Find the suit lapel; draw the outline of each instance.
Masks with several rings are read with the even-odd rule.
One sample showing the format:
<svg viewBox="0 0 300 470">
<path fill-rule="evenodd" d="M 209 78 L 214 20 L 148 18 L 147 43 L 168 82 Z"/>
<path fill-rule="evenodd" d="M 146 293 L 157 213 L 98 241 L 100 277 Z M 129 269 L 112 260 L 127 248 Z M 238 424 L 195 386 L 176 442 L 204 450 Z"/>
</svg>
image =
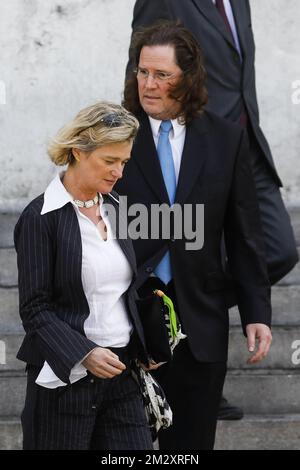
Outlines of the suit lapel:
<svg viewBox="0 0 300 470">
<path fill-rule="evenodd" d="M 203 166 L 207 152 L 207 144 L 206 133 L 208 132 L 206 122 L 206 115 L 204 114 L 198 119 L 194 120 L 191 124 L 187 126 L 185 139 L 175 200 L 175 203 L 184 203 L 199 176 Z M 132 159 L 133 157 L 145 179 L 159 200 L 163 203 L 170 204 L 163 178 L 155 146 L 149 121 L 145 114 L 139 119 L 141 126 L 135 143 Z"/>
<path fill-rule="evenodd" d="M 119 202 L 116 201 L 115 195 L 103 195 L 104 203 L 113 206 L 115 210 L 116 218 L 114 218 L 112 213 L 108 209 L 108 213 L 107 215 L 114 233 L 119 244 L 133 270 L 135 275 L 137 271 L 136 261 L 134 252 L 131 241 L 128 236 L 127 227 L 128 227 L 127 212 L 120 210 Z M 119 233 L 120 235 L 120 224 L 122 225 L 123 229 L 121 233 L 123 233 L 126 227 L 126 234 L 127 238 L 120 238 Z"/>
<path fill-rule="evenodd" d="M 193 121 L 186 129 L 186 134 L 180 169 L 179 177 L 175 201 L 175 203 L 183 204 L 193 188 L 201 172 L 202 168 L 207 156 L 207 138 L 206 133 L 208 132 L 206 126 L 206 118 L 204 114 L 198 119 Z"/>
<path fill-rule="evenodd" d="M 144 114 L 139 118 L 140 124 L 140 129 L 137 136 L 132 154 L 132 157 L 136 163 L 148 184 L 161 202 L 169 204 L 169 200 L 162 173 L 150 125 L 148 117 Z"/>
<path fill-rule="evenodd" d="M 222 34 L 224 38 L 230 45 L 236 49 L 233 39 L 228 31 L 222 18 L 212 1 L 213 0 L 192 0 L 197 8 L 218 31 Z"/>
</svg>

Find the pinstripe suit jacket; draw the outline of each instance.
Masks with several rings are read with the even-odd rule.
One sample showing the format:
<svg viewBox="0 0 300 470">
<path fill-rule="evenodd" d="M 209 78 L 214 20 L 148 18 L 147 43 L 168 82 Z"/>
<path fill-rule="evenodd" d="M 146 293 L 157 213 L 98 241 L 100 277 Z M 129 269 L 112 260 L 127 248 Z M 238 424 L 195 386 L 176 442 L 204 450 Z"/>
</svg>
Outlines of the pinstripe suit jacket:
<svg viewBox="0 0 300 470">
<path fill-rule="evenodd" d="M 76 214 L 70 202 L 61 208 L 43 215 L 40 214 L 44 201 L 43 193 L 32 201 L 25 209 L 16 225 L 14 235 L 19 275 L 19 296 L 20 314 L 26 334 L 17 357 L 31 365 L 42 366 L 46 360 L 56 375 L 65 383 L 69 383 L 69 377 L 72 367 L 98 345 L 87 338 L 84 332 L 84 322 L 89 314 L 89 306 L 83 290 L 81 277 L 82 255 L 81 235 Z M 134 282 L 136 275 L 136 265 L 134 252 L 130 240 L 117 239 L 134 272 L 132 283 L 125 294 L 125 302 L 134 327 L 135 344 L 138 356 L 142 361 L 147 361 L 143 331 L 136 308 Z M 116 192 L 111 195 L 104 195 L 104 202 L 114 205 L 118 215 L 118 202 L 114 199 Z"/>
</svg>

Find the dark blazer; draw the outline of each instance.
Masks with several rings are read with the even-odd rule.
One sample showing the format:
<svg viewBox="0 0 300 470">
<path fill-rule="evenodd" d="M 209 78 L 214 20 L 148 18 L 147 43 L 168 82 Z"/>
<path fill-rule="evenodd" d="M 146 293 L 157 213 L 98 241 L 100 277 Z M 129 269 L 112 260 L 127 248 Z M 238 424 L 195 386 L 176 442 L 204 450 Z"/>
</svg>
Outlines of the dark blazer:
<svg viewBox="0 0 300 470">
<path fill-rule="evenodd" d="M 14 238 L 17 255 L 19 275 L 19 294 L 20 314 L 26 334 L 17 357 L 31 365 L 42 366 L 45 359 L 57 376 L 65 383 L 69 383 L 69 377 L 72 367 L 98 345 L 86 338 L 84 331 L 84 322 L 89 314 L 89 307 L 83 289 L 81 276 L 82 260 L 82 250 L 80 230 L 76 214 L 70 202 L 61 208 L 40 216 L 45 196 L 42 194 L 30 203 L 23 212 L 15 228 Z M 118 240 L 120 245 L 134 272 L 132 284 L 125 295 L 125 301 L 134 327 L 140 359 L 145 360 L 144 337 L 142 328 L 135 305 L 136 294 L 133 286 L 136 275 L 136 264 L 134 252 L 130 240 Z M 113 205 L 118 212 L 118 204 L 115 200 L 117 194 L 113 192 L 114 198 L 109 195 L 104 195 L 104 203 Z"/>
<path fill-rule="evenodd" d="M 133 32 L 142 26 L 149 25 L 158 19 L 180 20 L 193 34 L 199 43 L 204 54 L 207 73 L 206 85 L 208 90 L 209 98 L 207 109 L 219 115 L 232 121 L 238 121 L 241 115 L 244 103 L 255 137 L 277 184 L 281 186 L 281 182 L 276 171 L 269 146 L 259 124 L 259 115 L 256 92 L 255 77 L 255 47 L 251 22 L 250 6 L 248 0 L 231 0 L 232 7 L 238 32 L 243 58 L 242 63 L 238 52 L 222 18 L 211 0 L 137 0 L 135 4 L 132 24 Z"/>
<path fill-rule="evenodd" d="M 187 239 L 176 239 L 171 235 L 169 240 L 138 239 L 133 242 L 137 258 L 140 285 L 144 282 L 155 267 L 166 250 L 170 250 L 172 269 L 180 316 L 193 354 L 200 361 L 224 361 L 227 357 L 228 329 L 228 313 L 226 305 L 227 278 L 223 270 L 220 249 L 222 233 L 224 230 L 229 263 L 237 295 L 239 308 L 244 329 L 247 324 L 260 322 L 271 325 L 270 289 L 264 256 L 264 244 L 261 229 L 255 189 L 251 171 L 249 166 L 245 133 L 242 129 L 210 113 L 206 113 L 187 126 L 186 135 L 175 202 L 181 205 L 188 204 L 204 204 L 204 247 L 197 251 L 187 251 L 185 245 Z M 148 118 L 144 113 L 139 117 L 141 126 L 132 151 L 132 157 L 125 169 L 122 180 L 117 183 L 118 194 L 128 196 L 128 204 L 143 203 L 150 209 L 152 204 L 169 203 Z"/>
</svg>

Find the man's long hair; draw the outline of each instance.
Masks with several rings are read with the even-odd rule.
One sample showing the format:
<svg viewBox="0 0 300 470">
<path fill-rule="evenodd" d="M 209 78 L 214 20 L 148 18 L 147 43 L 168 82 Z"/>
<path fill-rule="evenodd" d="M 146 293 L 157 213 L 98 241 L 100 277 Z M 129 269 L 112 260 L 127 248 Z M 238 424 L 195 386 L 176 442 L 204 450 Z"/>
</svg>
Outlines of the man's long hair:
<svg viewBox="0 0 300 470">
<path fill-rule="evenodd" d="M 139 30 L 133 36 L 129 54 L 130 56 L 130 64 L 125 83 L 124 93 L 123 106 L 137 116 L 142 110 L 139 99 L 137 79 L 135 71 L 139 63 L 140 55 L 142 48 L 146 46 L 161 46 L 166 45 L 174 47 L 176 63 L 183 72 L 181 80 L 175 85 L 171 87 L 169 96 L 179 102 L 180 102 L 182 113 L 180 117 L 183 122 L 187 124 L 202 113 L 204 107 L 207 102 L 207 91 L 204 83 L 206 76 L 203 55 L 199 45 L 191 32 L 184 27 L 182 23 L 164 20 L 160 20 L 151 26 Z"/>
</svg>

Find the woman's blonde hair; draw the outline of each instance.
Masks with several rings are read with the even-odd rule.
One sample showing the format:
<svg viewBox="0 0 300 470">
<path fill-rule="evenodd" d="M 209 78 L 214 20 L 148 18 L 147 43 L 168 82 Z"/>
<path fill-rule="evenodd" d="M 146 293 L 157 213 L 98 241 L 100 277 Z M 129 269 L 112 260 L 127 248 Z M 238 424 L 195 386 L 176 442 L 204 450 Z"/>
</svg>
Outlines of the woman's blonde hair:
<svg viewBox="0 0 300 470">
<path fill-rule="evenodd" d="M 120 143 L 134 139 L 137 133 L 139 126 L 137 119 L 126 109 L 119 105 L 107 102 L 99 102 L 80 111 L 74 119 L 60 130 L 48 147 L 48 153 L 52 161 L 57 165 L 64 165 L 73 163 L 75 159 L 72 152 L 72 148 L 76 148 L 83 151 L 90 152 L 102 146 L 114 143 Z"/>
</svg>

